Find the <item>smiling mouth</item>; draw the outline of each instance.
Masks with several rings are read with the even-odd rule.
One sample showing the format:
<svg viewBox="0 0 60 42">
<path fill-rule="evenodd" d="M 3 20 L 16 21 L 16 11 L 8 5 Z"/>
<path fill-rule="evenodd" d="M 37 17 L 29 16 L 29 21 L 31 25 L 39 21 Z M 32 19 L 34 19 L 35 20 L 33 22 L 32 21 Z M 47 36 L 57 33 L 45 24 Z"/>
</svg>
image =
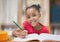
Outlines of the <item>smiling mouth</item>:
<svg viewBox="0 0 60 42">
<path fill-rule="evenodd" d="M 31 20 L 31 25 L 35 25 L 36 23 L 37 22 L 33 20 L 32 22 Z"/>
</svg>

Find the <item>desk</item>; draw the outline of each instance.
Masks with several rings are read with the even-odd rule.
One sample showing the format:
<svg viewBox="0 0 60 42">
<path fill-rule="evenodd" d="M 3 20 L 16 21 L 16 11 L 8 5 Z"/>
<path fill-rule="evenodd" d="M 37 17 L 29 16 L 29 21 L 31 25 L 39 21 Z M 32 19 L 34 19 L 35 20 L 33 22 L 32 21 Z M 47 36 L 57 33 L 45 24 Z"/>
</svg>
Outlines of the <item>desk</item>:
<svg viewBox="0 0 60 42">
<path fill-rule="evenodd" d="M 50 40 L 46 40 L 44 41 L 42 42 L 60 42 L 60 41 Z"/>
<path fill-rule="evenodd" d="M 44 41 L 42 42 L 60 42 L 60 41 L 48 40 Z M 39 41 L 27 41 L 30 42 L 41 42 Z M 19 41 L 14 41 L 15 42 L 21 42 Z M 12 42 L 12 41 L 8 41 L 8 42 Z"/>
</svg>

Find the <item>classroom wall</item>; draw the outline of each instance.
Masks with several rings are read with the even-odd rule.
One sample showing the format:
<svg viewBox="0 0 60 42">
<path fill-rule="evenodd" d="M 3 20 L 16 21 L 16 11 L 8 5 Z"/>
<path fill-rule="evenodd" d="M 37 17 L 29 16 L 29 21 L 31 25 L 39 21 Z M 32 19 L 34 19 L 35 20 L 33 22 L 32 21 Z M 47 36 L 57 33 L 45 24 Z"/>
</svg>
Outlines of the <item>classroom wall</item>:
<svg viewBox="0 0 60 42">
<path fill-rule="evenodd" d="M 3 21 L 2 22 L 3 19 L 3 2 L 4 1 L 0 0 L 0 25 Z"/>
<path fill-rule="evenodd" d="M 17 23 L 17 19 L 18 9 L 18 0 L 0 0 L 0 21 L 1 29 L 3 29 L 3 30 L 8 32 L 8 35 L 11 35 L 13 30 L 17 27 L 13 24 L 12 20 L 16 21 Z"/>
<path fill-rule="evenodd" d="M 18 7 L 18 0 L 0 0 L 0 4 L 1 2 L 0 7 L 1 5 L 0 10 L 1 8 L 0 12 L 1 16 L 0 14 L 0 21 L 1 19 L 0 23 L 5 24 L 3 23 L 8 24 L 13 22 L 10 20 L 14 20 L 17 21 L 17 17 Z"/>
</svg>

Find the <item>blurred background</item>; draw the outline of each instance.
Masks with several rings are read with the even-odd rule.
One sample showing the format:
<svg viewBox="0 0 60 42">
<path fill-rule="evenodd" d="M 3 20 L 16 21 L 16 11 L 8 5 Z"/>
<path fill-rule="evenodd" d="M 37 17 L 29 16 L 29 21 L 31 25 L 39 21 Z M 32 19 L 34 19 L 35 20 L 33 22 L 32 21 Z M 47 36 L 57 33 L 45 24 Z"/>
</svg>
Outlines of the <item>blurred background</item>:
<svg viewBox="0 0 60 42">
<path fill-rule="evenodd" d="M 42 12 L 40 12 L 41 14 L 40 22 L 46 26 L 47 26 L 48 30 L 49 28 L 50 33 L 54 34 L 58 34 L 56 35 L 60 34 L 60 0 L 0 0 L 0 29 L 1 29 L 8 32 L 9 35 L 12 35 L 12 31 L 16 28 L 17 28 L 13 22 L 14 21 L 15 21 L 20 25 L 22 25 L 23 21 L 25 21 L 25 17 L 24 14 L 25 8 L 33 4 L 39 4 L 41 7 L 40 11 Z"/>
</svg>

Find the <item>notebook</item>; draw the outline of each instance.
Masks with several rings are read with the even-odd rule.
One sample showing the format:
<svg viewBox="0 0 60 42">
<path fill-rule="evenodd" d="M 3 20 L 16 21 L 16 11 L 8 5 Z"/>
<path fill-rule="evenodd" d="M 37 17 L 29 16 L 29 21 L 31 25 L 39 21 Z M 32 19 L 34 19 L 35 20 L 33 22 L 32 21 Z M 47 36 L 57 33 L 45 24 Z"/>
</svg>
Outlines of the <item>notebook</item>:
<svg viewBox="0 0 60 42">
<path fill-rule="evenodd" d="M 41 42 L 44 40 L 53 40 L 60 41 L 60 35 L 56 35 L 44 33 L 43 33 L 39 35 L 37 34 L 28 34 L 26 38 L 22 39 L 24 38 L 20 38 L 18 37 L 13 39 L 13 42 L 15 41 L 19 42 L 18 41 L 22 42 L 26 42 L 32 40 L 39 40 Z"/>
</svg>

